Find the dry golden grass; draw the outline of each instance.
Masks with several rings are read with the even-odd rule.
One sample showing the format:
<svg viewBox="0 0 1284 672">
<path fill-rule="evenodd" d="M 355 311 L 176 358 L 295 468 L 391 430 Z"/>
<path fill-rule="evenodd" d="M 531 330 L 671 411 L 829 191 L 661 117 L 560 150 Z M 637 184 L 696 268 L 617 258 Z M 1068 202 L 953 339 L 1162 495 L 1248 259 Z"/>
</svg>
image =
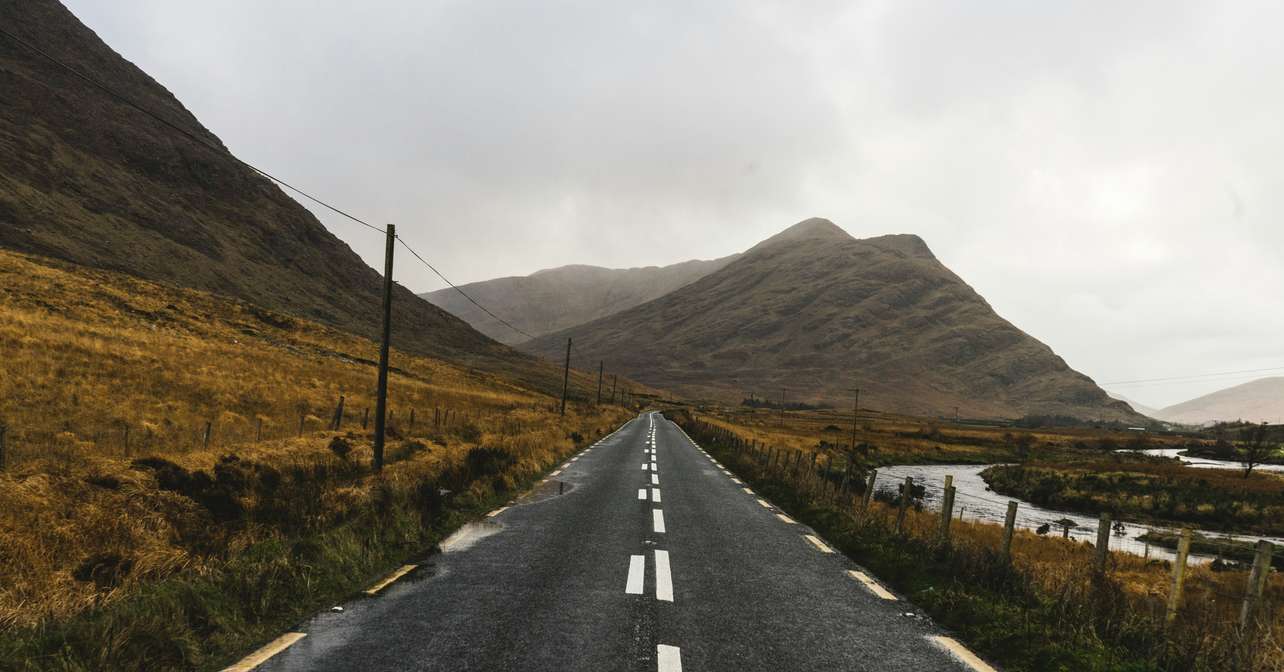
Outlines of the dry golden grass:
<svg viewBox="0 0 1284 672">
<path fill-rule="evenodd" d="M 492 480 L 477 480 L 455 496 L 481 499 L 493 492 L 507 492 L 572 452 L 575 436 L 589 437 L 616 424 L 629 414 L 622 408 L 573 403 L 561 418 L 552 398 L 446 362 L 393 352 L 389 394 L 395 429 L 383 476 L 372 476 L 369 434 L 360 430 L 362 414 L 373 405 L 377 345 L 329 328 L 212 295 L 0 251 L 0 419 L 8 428 L 8 466 L 0 475 L 0 630 L 69 617 L 90 607 L 107 604 L 175 572 L 207 573 L 259 541 L 331 528 L 384 499 L 413 498 L 422 486 L 463 468 L 471 448 L 496 448 L 511 458 Z M 244 515 L 221 520 L 214 509 L 159 483 L 157 471 L 130 465 L 135 457 L 162 456 L 186 472 L 218 475 L 233 454 L 230 472 L 253 485 L 235 484 Z M 346 397 L 344 426 L 339 432 L 324 431 L 340 394 Z M 352 452 L 343 457 L 327 448 L 336 435 L 351 443 Z M 206 449 L 201 440 L 206 422 L 212 423 L 212 442 Z M 110 571 L 85 574 L 105 557 Z M 255 440 L 262 420 L 264 439 Z"/>
</svg>

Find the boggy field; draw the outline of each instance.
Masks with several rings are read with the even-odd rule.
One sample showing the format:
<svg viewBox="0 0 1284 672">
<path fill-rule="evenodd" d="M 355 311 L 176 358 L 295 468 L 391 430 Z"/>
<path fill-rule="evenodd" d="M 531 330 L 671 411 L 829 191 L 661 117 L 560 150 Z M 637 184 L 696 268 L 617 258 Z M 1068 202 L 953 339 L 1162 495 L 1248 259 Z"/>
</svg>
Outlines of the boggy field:
<svg viewBox="0 0 1284 672">
<path fill-rule="evenodd" d="M 5 465 L 0 474 L 0 669 L 211 669 L 331 600 L 337 600 L 408 557 L 421 555 L 458 524 L 525 488 L 563 458 L 629 417 L 630 410 L 574 399 L 562 418 L 553 398 L 447 362 L 393 351 L 390 387 L 391 433 L 383 475 L 372 474 L 370 434 L 362 422 L 373 403 L 376 343 L 227 298 L 0 251 L 0 420 L 7 429 Z M 345 402 L 339 431 L 330 429 L 340 396 Z M 591 380 L 577 375 L 572 382 L 586 400 Z"/>
</svg>

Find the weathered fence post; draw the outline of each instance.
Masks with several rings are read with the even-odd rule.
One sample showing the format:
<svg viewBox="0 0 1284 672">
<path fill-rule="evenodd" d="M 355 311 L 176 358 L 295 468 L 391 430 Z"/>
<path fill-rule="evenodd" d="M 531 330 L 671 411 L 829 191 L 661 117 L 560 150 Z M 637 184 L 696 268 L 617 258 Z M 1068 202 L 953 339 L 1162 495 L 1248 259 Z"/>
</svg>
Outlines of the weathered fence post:
<svg viewBox="0 0 1284 672">
<path fill-rule="evenodd" d="M 340 395 L 331 423 L 331 428 L 334 432 L 340 430 L 344 411 L 345 397 L 344 395 Z"/>
<path fill-rule="evenodd" d="M 1241 632 L 1245 632 L 1255 623 L 1256 615 L 1271 568 L 1271 558 L 1273 551 L 1273 544 L 1265 540 L 1258 540 L 1256 547 L 1256 551 L 1241 612 L 1240 621 Z"/>
<path fill-rule="evenodd" d="M 262 427 L 263 421 L 261 416 L 256 418 L 256 442 L 260 442 L 262 439 Z"/>
<path fill-rule="evenodd" d="M 7 425 L 0 423 L 0 470 L 4 470 L 6 466 L 6 442 Z"/>
<path fill-rule="evenodd" d="M 1095 560 L 1095 570 L 1099 573 L 1105 572 L 1109 551 L 1109 544 L 1111 529 L 1111 514 L 1107 512 L 1100 513 L 1097 535 L 1097 544 Z"/>
<path fill-rule="evenodd" d="M 956 493 L 956 489 L 952 484 L 952 475 L 947 475 L 945 482 L 946 484 L 943 493 L 939 534 L 940 541 L 945 544 L 949 543 L 950 530 Z"/>
<path fill-rule="evenodd" d="M 900 501 L 896 524 L 896 531 L 898 534 L 902 532 L 907 512 L 910 499 L 912 495 L 913 479 L 911 476 L 907 476 L 904 483 Z"/>
<path fill-rule="evenodd" d="M 1192 533 L 1190 527 L 1182 530 L 1173 567 L 1173 583 L 1167 607 L 1165 620 L 1166 624 L 1171 624 L 1175 619 L 1180 607 L 1186 571 L 1186 563 L 1191 543 Z"/>
<path fill-rule="evenodd" d="M 874 494 L 878 470 L 874 469 L 870 473 L 866 486 L 865 492 L 863 493 L 862 508 L 868 510 Z"/>
<path fill-rule="evenodd" d="M 414 407 L 412 407 L 410 412 L 409 423 L 409 427 L 410 431 L 413 431 L 415 424 L 416 416 L 416 412 Z"/>
<path fill-rule="evenodd" d="M 203 446 L 206 451 L 209 447 L 212 431 L 212 422 L 207 421 L 204 431 L 203 438 Z"/>
<path fill-rule="evenodd" d="M 125 457 L 128 457 L 130 453 L 129 445 L 130 433 L 130 426 L 126 422 L 123 426 L 123 453 Z"/>
<path fill-rule="evenodd" d="M 1002 553 L 1005 558 L 1010 558 L 1011 554 L 1011 549 L 1014 533 L 1016 517 L 1018 506 L 1018 501 L 1008 501 L 1003 534 L 1002 539 Z"/>
<path fill-rule="evenodd" d="M 305 414 L 301 413 L 299 417 L 299 421 L 298 436 L 301 437 L 303 436 L 305 421 Z"/>
</svg>

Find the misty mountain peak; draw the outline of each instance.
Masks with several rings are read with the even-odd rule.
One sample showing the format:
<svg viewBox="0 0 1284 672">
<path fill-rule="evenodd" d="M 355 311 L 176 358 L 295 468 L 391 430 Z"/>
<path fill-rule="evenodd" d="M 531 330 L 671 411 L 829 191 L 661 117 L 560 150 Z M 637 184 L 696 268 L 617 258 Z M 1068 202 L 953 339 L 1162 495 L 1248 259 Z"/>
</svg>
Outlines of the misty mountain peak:
<svg viewBox="0 0 1284 672">
<path fill-rule="evenodd" d="M 783 242 L 796 242 L 818 240 L 849 241 L 854 239 L 844 230 L 827 219 L 814 217 L 801 221 L 762 241 L 754 248 L 758 248 Z"/>
</svg>

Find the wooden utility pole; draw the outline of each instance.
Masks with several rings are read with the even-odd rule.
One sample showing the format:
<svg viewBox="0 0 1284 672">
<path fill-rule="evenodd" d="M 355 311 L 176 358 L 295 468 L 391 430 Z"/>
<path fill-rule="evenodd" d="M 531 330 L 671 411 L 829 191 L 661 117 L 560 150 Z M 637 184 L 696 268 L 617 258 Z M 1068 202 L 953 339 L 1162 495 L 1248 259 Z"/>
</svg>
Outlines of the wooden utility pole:
<svg viewBox="0 0 1284 672">
<path fill-rule="evenodd" d="M 373 450 L 373 469 L 376 473 L 381 472 L 383 466 L 386 425 L 387 395 L 393 278 L 393 266 L 395 239 L 395 225 L 388 224 L 386 234 L 385 263 L 382 308 L 382 325 L 377 384 L 375 423 Z"/>
<path fill-rule="evenodd" d="M 618 378 L 617 374 L 613 374 L 611 393 L 611 403 L 614 404 L 616 403 L 616 390 Z"/>
<path fill-rule="evenodd" d="M 853 388 L 854 394 L 855 394 L 853 412 L 852 448 L 853 454 L 857 444 L 857 432 L 858 416 L 859 402 L 860 388 Z"/>
<path fill-rule="evenodd" d="M 604 361 L 600 360 L 599 365 L 599 378 L 597 390 L 596 404 L 600 406 L 601 402 L 604 368 Z"/>
<path fill-rule="evenodd" d="M 569 377 L 569 362 L 571 353 L 572 339 L 568 337 L 566 355 L 564 369 L 564 382 L 561 403 L 560 414 L 564 416 L 568 391 Z"/>
</svg>

